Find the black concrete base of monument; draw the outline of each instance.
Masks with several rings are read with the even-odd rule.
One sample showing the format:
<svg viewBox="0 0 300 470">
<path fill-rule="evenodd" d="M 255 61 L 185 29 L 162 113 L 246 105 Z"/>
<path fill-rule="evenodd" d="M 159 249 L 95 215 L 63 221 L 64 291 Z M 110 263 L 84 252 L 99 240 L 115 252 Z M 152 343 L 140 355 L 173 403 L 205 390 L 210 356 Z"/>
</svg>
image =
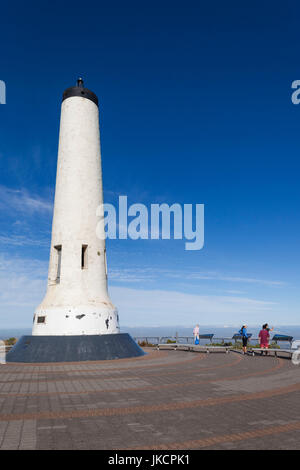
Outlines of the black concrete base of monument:
<svg viewBox="0 0 300 470">
<path fill-rule="evenodd" d="M 143 351 L 127 332 L 118 334 L 96 335 L 68 336 L 22 336 L 15 345 L 8 353 L 6 357 L 7 362 L 37 363 L 60 362 L 94 361 L 99 360 L 108 360 L 137 357 L 145 354 Z"/>
</svg>

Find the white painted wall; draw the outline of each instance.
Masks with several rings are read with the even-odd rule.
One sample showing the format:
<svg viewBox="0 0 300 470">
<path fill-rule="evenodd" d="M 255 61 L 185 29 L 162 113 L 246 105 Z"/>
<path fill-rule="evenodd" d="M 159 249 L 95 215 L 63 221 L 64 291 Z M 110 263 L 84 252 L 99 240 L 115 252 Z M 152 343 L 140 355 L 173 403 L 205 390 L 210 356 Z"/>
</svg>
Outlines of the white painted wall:
<svg viewBox="0 0 300 470">
<path fill-rule="evenodd" d="M 117 310 L 112 304 L 107 291 L 107 284 L 105 252 L 105 239 L 101 240 L 96 235 L 96 227 L 99 220 L 96 216 L 96 208 L 103 203 L 103 198 L 98 108 L 96 104 L 88 99 L 76 96 L 67 98 L 62 102 L 56 184 L 47 292 L 45 298 L 37 308 L 34 316 L 33 335 L 84 335 L 120 333 Z M 82 245 L 88 245 L 87 252 L 88 261 L 85 270 L 81 266 L 81 255 Z M 60 282 L 57 284 L 57 272 L 58 254 L 55 246 L 62 246 L 61 257 Z M 45 316 L 45 323 L 37 323 L 38 316 Z"/>
</svg>

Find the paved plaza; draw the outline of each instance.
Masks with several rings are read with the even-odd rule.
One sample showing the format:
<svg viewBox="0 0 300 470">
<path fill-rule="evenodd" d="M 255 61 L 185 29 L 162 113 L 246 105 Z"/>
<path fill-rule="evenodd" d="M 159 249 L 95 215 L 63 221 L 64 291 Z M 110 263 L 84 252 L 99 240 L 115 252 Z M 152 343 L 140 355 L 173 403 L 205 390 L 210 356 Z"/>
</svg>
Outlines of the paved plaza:
<svg viewBox="0 0 300 470">
<path fill-rule="evenodd" d="M 300 367 L 294 366 L 290 360 L 275 357 L 245 356 L 232 352 L 228 354 L 218 353 L 209 354 L 178 351 L 161 351 L 146 349 L 147 355 L 139 358 L 107 361 L 55 364 L 11 364 L 0 365 L 0 449 L 131 449 L 168 450 L 187 449 L 300 449 Z"/>
</svg>

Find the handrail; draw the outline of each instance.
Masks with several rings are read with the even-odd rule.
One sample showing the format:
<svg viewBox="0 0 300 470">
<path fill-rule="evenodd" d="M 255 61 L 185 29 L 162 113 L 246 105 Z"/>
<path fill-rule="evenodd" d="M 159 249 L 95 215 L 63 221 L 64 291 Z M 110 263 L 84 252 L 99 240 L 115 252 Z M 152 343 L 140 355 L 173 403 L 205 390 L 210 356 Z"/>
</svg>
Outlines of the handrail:
<svg viewBox="0 0 300 470">
<path fill-rule="evenodd" d="M 194 344 L 194 336 L 181 336 L 177 335 L 173 336 L 152 336 L 137 336 L 133 338 L 137 342 L 143 342 L 156 345 L 159 344 L 167 344 L 168 340 L 178 343 Z M 214 337 L 210 339 L 208 338 L 201 338 L 200 334 L 200 341 L 204 341 L 212 343 L 219 343 L 224 344 L 230 342 L 234 344 L 238 344 L 242 341 L 238 338 L 234 339 L 231 337 Z M 259 343 L 259 337 L 251 337 L 248 342 L 248 346 L 251 347 L 252 343 Z"/>
</svg>

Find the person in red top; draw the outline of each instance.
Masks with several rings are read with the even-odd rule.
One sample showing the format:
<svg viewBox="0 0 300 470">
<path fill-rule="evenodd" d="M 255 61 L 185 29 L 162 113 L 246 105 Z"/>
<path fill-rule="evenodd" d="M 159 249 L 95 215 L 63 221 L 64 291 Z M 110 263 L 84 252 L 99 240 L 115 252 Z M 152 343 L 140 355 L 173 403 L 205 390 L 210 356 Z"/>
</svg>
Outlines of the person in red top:
<svg viewBox="0 0 300 470">
<path fill-rule="evenodd" d="M 262 327 L 262 330 L 259 332 L 260 348 L 264 349 L 268 349 L 269 345 L 269 338 L 270 336 L 269 331 L 268 324 L 264 324 Z M 263 351 L 260 353 L 263 354 Z"/>
</svg>

